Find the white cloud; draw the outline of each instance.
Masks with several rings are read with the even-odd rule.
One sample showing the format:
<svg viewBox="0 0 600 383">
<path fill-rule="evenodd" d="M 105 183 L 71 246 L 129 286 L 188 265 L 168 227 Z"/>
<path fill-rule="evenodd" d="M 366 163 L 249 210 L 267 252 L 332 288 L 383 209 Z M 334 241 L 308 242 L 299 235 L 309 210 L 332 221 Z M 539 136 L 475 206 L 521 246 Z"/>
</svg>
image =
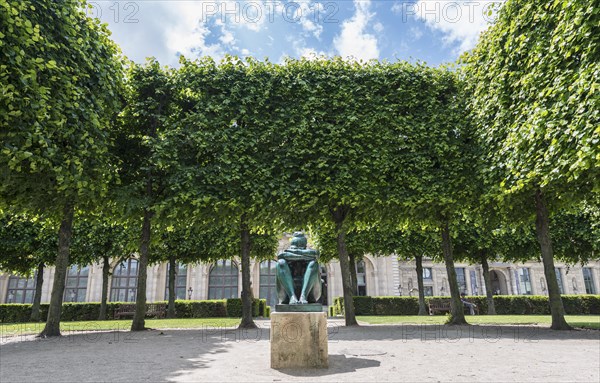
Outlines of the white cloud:
<svg viewBox="0 0 600 383">
<path fill-rule="evenodd" d="M 298 57 L 304 57 L 310 59 L 317 59 L 320 57 L 324 56 L 328 56 L 328 54 L 327 53 L 323 51 L 319 51 L 314 48 L 308 47 L 302 47 L 304 48 L 299 48 L 295 50 Z"/>
<path fill-rule="evenodd" d="M 417 27 L 411 27 L 410 29 L 410 33 L 411 37 L 415 40 L 419 40 L 423 35 L 423 31 Z"/>
<path fill-rule="evenodd" d="M 222 47 L 218 44 L 208 44 L 205 39 L 211 32 L 202 19 L 202 14 L 203 10 L 201 2 L 172 2 L 166 9 L 176 15 L 177 23 L 170 25 L 165 25 L 164 31 L 169 48 L 172 54 L 181 54 L 191 57 L 197 57 L 207 55 L 220 59 L 225 53 Z"/>
<path fill-rule="evenodd" d="M 392 5 L 391 10 L 394 14 L 401 14 L 403 9 L 403 7 L 402 3 L 397 2 Z"/>
<path fill-rule="evenodd" d="M 406 4 L 402 6 L 398 5 L 396 11 L 402 12 L 406 15 L 413 15 L 420 19 L 424 20 L 429 27 L 443 32 L 445 36 L 443 40 L 447 43 L 459 43 L 456 54 L 473 48 L 477 43 L 480 33 L 486 29 L 489 25 L 491 18 L 487 13 L 491 6 L 500 4 L 500 2 L 487 0 L 479 1 L 452 1 L 430 0 L 420 0 L 415 4 Z M 396 7 L 396 3 L 392 8 Z"/>
<path fill-rule="evenodd" d="M 124 4 L 105 1 L 98 1 L 94 3 L 95 8 L 93 14 L 108 24 L 112 34 L 111 38 L 120 46 L 127 57 L 136 62 L 144 62 L 145 58 L 151 56 L 156 57 L 159 62 L 173 66 L 177 66 L 180 53 L 191 58 L 203 55 L 209 55 L 218 60 L 226 53 L 220 43 L 207 43 L 207 37 L 212 33 L 203 21 L 203 8 L 201 2 L 185 1 L 161 2 L 136 2 L 135 13 L 132 13 L 132 8 L 126 9 Z M 114 11 L 113 5 L 121 6 L 119 14 Z M 221 38 L 226 41 L 231 37 L 225 36 Z"/>
<path fill-rule="evenodd" d="M 294 13 L 294 19 L 297 19 L 305 32 L 308 32 L 314 35 L 314 37 L 319 38 L 323 30 L 323 26 L 315 22 L 315 12 L 319 13 L 323 12 L 323 5 L 319 3 L 314 3 L 310 0 L 296 0 L 295 3 L 297 3 L 299 6 Z"/>
<path fill-rule="evenodd" d="M 375 15 L 369 11 L 371 2 L 362 0 L 354 0 L 355 14 L 349 19 L 345 20 L 342 24 L 340 34 L 335 37 L 333 43 L 336 50 L 343 58 L 351 57 L 358 59 L 379 59 L 379 51 L 377 38 L 373 35 L 366 32 L 369 23 Z"/>
</svg>

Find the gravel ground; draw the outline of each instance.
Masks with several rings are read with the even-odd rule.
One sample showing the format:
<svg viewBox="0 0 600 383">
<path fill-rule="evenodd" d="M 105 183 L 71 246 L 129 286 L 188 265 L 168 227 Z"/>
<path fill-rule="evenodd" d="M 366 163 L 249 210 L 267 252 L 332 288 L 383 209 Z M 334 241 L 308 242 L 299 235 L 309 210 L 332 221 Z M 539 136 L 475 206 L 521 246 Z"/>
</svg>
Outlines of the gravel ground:
<svg viewBox="0 0 600 383">
<path fill-rule="evenodd" d="M 452 327 L 433 325 L 362 326 L 358 328 L 344 328 L 339 321 L 329 321 L 329 368 L 306 370 L 274 370 L 270 368 L 269 321 L 258 321 L 259 330 L 238 331 L 234 329 L 152 330 L 139 333 L 114 332 L 66 334 L 59 338 L 42 340 L 29 336 L 6 338 L 0 343 L 0 382 L 52 382 L 143 381 L 193 382 L 225 381 L 270 382 L 290 381 L 363 382 L 368 381 L 427 382 L 600 382 L 600 330 L 583 330 L 560 332 L 536 326 L 460 326 Z"/>
</svg>

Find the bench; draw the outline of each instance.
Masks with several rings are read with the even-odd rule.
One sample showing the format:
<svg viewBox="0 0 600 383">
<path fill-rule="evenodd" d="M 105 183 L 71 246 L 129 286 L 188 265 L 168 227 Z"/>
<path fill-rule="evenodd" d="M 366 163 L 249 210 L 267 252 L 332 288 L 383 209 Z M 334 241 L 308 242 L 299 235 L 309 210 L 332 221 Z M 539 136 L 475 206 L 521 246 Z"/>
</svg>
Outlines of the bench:
<svg viewBox="0 0 600 383">
<path fill-rule="evenodd" d="M 437 313 L 447 313 L 451 312 L 451 301 L 448 297 L 448 299 L 430 299 L 428 305 L 429 311 L 429 315 L 434 315 Z M 463 305 L 465 314 L 469 314 L 470 312 L 468 307 Z M 479 308 L 475 305 L 474 310 L 475 314 L 479 316 Z"/>
<path fill-rule="evenodd" d="M 167 304 L 163 303 L 150 303 L 146 305 L 146 317 L 164 318 L 166 313 Z M 120 304 L 116 309 L 113 314 L 114 319 L 120 319 L 121 317 L 132 316 L 135 314 L 136 306 L 135 302 L 130 304 Z"/>
</svg>

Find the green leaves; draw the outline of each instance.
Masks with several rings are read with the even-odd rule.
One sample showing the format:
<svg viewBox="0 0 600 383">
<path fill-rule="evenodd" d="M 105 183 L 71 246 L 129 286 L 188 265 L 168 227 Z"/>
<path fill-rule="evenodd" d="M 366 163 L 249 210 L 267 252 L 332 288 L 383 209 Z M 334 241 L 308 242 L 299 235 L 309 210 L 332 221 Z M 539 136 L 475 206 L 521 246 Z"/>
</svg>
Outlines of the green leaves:
<svg viewBox="0 0 600 383">
<path fill-rule="evenodd" d="M 48 214 L 59 214 L 63 201 L 68 198 L 87 202 L 106 192 L 107 183 L 114 175 L 107 152 L 109 122 L 119 106 L 117 95 L 122 78 L 118 47 L 108 39 L 109 33 L 93 19 L 86 16 L 82 1 L 71 0 L 58 2 L 35 2 L 36 8 L 29 1 L 17 2 L 0 1 L 0 86 L 0 141 L 3 147 L 0 151 L 0 194 L 3 203 L 9 203 L 25 210 L 43 209 Z M 70 37 L 76 37 L 78 44 L 71 43 Z"/>
<path fill-rule="evenodd" d="M 33 216 L 11 214 L 5 213 L 0 218 L 0 258 L 0 269 L 23 275 L 30 275 L 40 262 L 49 265 L 53 263 L 56 256 L 57 240 L 57 228 L 37 217 Z"/>
<path fill-rule="evenodd" d="M 598 134 L 597 128 L 600 124 L 600 98 L 597 93 L 600 70 L 600 16 L 592 3 L 570 1 L 537 3 L 521 1 L 510 1 L 502 8 L 498 22 L 484 34 L 475 50 L 464 57 L 464 73 L 472 94 L 471 107 L 473 118 L 479 129 L 487 167 L 484 171 L 489 182 L 498 186 L 493 192 L 529 198 L 531 190 L 539 186 L 557 204 L 576 202 L 592 190 L 597 190 L 600 173 Z"/>
</svg>

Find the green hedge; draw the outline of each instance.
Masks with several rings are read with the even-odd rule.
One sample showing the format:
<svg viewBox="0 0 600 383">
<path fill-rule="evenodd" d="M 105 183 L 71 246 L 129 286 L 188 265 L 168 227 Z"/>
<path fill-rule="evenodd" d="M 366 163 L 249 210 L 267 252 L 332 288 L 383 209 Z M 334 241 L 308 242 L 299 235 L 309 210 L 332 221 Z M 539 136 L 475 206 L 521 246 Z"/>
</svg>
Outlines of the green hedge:
<svg viewBox="0 0 600 383">
<path fill-rule="evenodd" d="M 219 317 L 227 317 L 227 312 L 226 301 L 222 299 L 223 300 L 209 300 L 199 301 L 177 300 L 175 302 L 176 318 L 196 318 Z"/>
<path fill-rule="evenodd" d="M 333 317 L 336 316 L 335 306 L 333 305 L 328 307 L 328 315 L 329 317 Z"/>
<path fill-rule="evenodd" d="M 242 317 L 242 303 L 241 298 L 232 298 L 226 299 L 227 317 Z M 253 316 L 258 317 L 260 316 L 265 317 L 266 299 L 254 299 L 252 304 L 252 308 Z"/>
<path fill-rule="evenodd" d="M 354 296 L 355 315 L 418 315 L 418 297 L 380 297 Z M 550 308 L 547 296 L 493 296 L 497 315 L 550 315 Z M 563 295 L 562 298 L 566 314 L 571 315 L 600 315 L 600 295 Z M 330 316 L 343 315 L 344 311 L 343 297 L 336 297 L 330 309 Z M 485 296 L 471 296 L 466 298 L 478 306 L 481 314 L 487 313 L 487 300 Z M 431 299 L 450 298 L 446 297 L 426 297 L 426 303 Z"/>
<path fill-rule="evenodd" d="M 242 313 L 241 299 L 231 299 L 195 301 L 179 300 L 175 301 L 176 317 L 181 318 L 233 317 L 241 317 Z M 78 321 L 97 320 L 99 315 L 100 303 L 96 302 L 90 303 L 64 303 L 61 313 L 61 321 Z M 17 323 L 28 322 L 31 314 L 31 304 L 0 304 L 0 323 Z M 253 316 L 269 317 L 270 313 L 270 307 L 266 305 L 266 299 L 255 299 L 253 303 Z M 114 311 L 124 302 L 109 302 L 107 305 L 107 315 L 106 319 L 110 319 L 114 318 Z M 47 316 L 48 310 L 48 304 L 42 304 L 40 307 L 41 313 L 40 317 L 44 320 Z M 158 303 L 168 303 L 166 302 L 155 302 Z"/>
<path fill-rule="evenodd" d="M 100 303 L 94 302 L 92 303 L 64 303 L 61 312 L 61 321 L 76 321 L 97 320 L 99 315 Z M 0 323 L 13 323 L 28 322 L 31 314 L 31 304 L 0 304 Z M 112 319 L 114 311 L 121 303 L 115 302 L 111 302 L 107 304 L 107 315 L 105 319 Z M 44 321 L 47 316 L 49 304 L 40 304 L 40 316 Z"/>
<path fill-rule="evenodd" d="M 355 311 L 356 315 L 418 315 L 418 299 L 414 297 L 381 297 L 355 296 L 353 299 L 355 307 Z M 344 304 L 342 296 L 334 299 L 333 312 L 333 316 L 339 315 L 343 315 L 344 311 Z"/>
</svg>

